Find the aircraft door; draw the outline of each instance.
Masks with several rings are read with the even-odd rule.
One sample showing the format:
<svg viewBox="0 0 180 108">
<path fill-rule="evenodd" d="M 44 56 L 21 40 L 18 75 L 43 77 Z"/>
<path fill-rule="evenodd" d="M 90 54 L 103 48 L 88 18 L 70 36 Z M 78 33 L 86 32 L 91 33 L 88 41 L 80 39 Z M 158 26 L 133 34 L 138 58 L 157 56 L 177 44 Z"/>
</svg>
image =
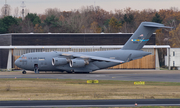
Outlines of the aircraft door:
<svg viewBox="0 0 180 108">
<path fill-rule="evenodd" d="M 39 73 L 39 69 L 38 64 L 34 64 L 34 71 L 35 73 Z"/>
<path fill-rule="evenodd" d="M 37 65 L 39 69 L 39 62 L 38 61 L 34 61 L 33 66 L 34 68 L 36 64 Z"/>
</svg>

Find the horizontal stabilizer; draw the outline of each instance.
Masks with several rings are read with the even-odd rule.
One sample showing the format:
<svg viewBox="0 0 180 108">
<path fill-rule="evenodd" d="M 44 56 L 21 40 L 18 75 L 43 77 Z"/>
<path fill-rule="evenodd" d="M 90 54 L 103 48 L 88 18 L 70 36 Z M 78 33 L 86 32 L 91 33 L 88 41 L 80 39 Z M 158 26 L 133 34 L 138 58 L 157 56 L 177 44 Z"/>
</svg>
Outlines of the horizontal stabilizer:
<svg viewBox="0 0 180 108">
<path fill-rule="evenodd" d="M 160 28 L 172 28 L 174 27 L 165 26 L 162 24 L 156 24 L 152 25 L 144 24 L 145 27 L 149 27 Z"/>
</svg>

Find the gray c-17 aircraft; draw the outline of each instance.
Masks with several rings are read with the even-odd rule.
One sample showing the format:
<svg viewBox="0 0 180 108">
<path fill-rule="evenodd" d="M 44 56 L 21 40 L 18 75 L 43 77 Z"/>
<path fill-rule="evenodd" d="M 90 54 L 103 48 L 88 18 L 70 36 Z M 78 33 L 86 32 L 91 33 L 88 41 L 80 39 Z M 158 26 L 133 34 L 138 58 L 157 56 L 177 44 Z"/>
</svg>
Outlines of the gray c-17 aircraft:
<svg viewBox="0 0 180 108">
<path fill-rule="evenodd" d="M 142 22 L 138 28 L 135 32 L 125 44 L 122 49 L 118 50 L 103 51 L 93 52 L 56 52 L 58 51 L 50 52 L 41 52 L 29 53 L 21 55 L 15 62 L 15 65 L 25 70 L 21 73 L 26 74 L 26 70 L 36 71 L 37 68 L 39 72 L 40 71 L 61 71 L 61 72 L 65 71 L 69 73 L 75 72 L 76 73 L 80 72 L 83 73 L 87 73 L 92 72 L 96 70 L 104 69 L 110 67 L 137 59 L 139 59 L 147 55 L 151 54 L 151 53 L 140 50 L 147 42 L 152 34 L 153 33 L 154 33 L 156 29 L 161 28 L 171 28 L 173 27 L 168 27 L 158 23 L 150 22 Z"/>
</svg>

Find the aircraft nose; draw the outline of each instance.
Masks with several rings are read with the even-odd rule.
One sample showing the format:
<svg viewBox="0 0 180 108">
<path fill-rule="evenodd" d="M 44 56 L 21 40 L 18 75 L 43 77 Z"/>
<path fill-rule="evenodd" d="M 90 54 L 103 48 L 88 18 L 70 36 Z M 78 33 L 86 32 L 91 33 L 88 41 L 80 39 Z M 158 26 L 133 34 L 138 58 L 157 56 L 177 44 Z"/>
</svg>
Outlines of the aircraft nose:
<svg viewBox="0 0 180 108">
<path fill-rule="evenodd" d="M 20 66 L 20 62 L 18 58 L 15 62 L 15 65 L 19 67 Z"/>
</svg>

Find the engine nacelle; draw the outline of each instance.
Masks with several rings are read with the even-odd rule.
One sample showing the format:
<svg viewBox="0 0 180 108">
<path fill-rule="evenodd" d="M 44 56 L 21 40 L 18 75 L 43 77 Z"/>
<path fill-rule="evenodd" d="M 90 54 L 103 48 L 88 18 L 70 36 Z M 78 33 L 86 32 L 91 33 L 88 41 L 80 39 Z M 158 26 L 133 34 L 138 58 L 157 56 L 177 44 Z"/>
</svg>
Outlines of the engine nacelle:
<svg viewBox="0 0 180 108">
<path fill-rule="evenodd" d="M 53 66 L 64 65 L 68 63 L 68 60 L 65 58 L 53 58 L 52 60 L 52 64 Z"/>
<path fill-rule="evenodd" d="M 70 67 L 76 67 L 74 68 L 83 67 L 88 64 L 89 64 L 89 62 L 84 60 L 78 59 L 72 59 L 69 63 Z"/>
</svg>

